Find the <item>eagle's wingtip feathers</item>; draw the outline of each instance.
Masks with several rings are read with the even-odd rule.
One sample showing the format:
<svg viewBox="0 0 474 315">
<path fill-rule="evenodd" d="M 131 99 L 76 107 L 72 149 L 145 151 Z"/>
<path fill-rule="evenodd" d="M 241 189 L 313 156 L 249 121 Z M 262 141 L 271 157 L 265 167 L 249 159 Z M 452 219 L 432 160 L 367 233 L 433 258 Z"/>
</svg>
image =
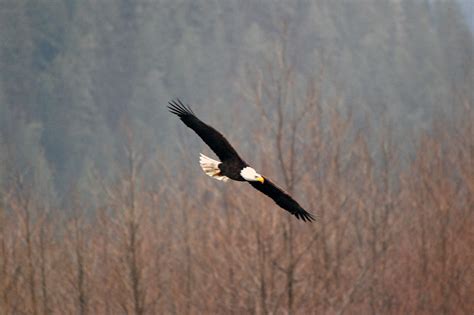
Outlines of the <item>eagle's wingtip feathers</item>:
<svg viewBox="0 0 474 315">
<path fill-rule="evenodd" d="M 195 116 L 195 114 L 192 110 L 189 105 L 187 106 L 183 104 L 179 98 L 175 99 L 177 100 L 170 100 L 167 107 L 171 113 L 172 113 L 180 117 L 180 118 L 186 116 Z"/>
<path fill-rule="evenodd" d="M 296 212 L 295 215 L 297 218 L 305 222 L 310 222 L 317 221 L 317 217 L 310 213 L 302 209 L 301 210 L 300 212 Z"/>
</svg>

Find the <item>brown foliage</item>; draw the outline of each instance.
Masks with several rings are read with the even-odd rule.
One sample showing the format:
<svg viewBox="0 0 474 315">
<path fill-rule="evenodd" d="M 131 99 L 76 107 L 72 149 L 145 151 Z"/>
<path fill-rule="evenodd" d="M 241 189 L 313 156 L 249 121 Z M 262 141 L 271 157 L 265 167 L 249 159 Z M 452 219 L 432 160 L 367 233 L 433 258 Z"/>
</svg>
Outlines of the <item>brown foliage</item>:
<svg viewBox="0 0 474 315">
<path fill-rule="evenodd" d="M 441 122 L 435 124 L 433 131 L 420 137 L 415 157 L 406 163 L 401 163 L 395 146 L 386 133 L 370 144 L 365 131 L 354 137 L 350 133 L 350 119 L 334 111 L 327 114 L 331 122 L 326 130 L 315 124 L 321 109 L 317 105 L 301 108 L 309 111 L 298 123 L 299 132 L 292 138 L 279 139 L 278 132 L 262 124 L 254 129 L 258 137 L 275 139 L 275 143 L 259 146 L 258 157 L 283 155 L 275 161 L 260 161 L 264 174 L 272 174 L 321 219 L 313 224 L 299 222 L 277 207 L 270 200 L 243 184 L 213 182 L 196 172 L 197 168 L 182 168 L 178 177 L 164 171 L 156 162 L 142 163 L 131 142 L 126 145 L 127 165 L 114 184 L 104 184 L 104 204 L 88 216 L 79 202 L 68 215 L 38 207 L 31 188 L 22 184 L 21 175 L 5 193 L 0 215 L 0 309 L 2 314 L 53 314 L 76 313 L 84 314 L 229 313 L 330 313 L 421 313 L 470 314 L 474 308 L 472 268 L 474 237 L 473 229 L 474 180 L 472 112 L 468 106 L 462 119 L 454 128 L 442 128 Z M 144 170 L 162 180 L 159 185 L 148 187 L 142 175 Z M 282 116 L 281 128 L 292 128 L 292 120 Z M 295 146 L 294 158 L 286 146 Z M 371 150 L 379 153 L 377 160 Z"/>
</svg>

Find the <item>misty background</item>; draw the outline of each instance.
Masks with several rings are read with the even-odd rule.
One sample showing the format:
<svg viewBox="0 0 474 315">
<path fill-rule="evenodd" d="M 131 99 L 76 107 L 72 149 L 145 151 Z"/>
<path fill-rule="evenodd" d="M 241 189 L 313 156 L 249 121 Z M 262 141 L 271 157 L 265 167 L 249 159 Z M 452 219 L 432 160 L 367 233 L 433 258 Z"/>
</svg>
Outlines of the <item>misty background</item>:
<svg viewBox="0 0 474 315">
<path fill-rule="evenodd" d="M 0 0 L 0 314 L 473 314 L 474 206 L 474 0 L 317 0 L 313 1 L 245 0 L 113 0 Z M 167 101 L 178 97 L 190 106 L 200 119 L 222 132 L 246 161 L 290 193 L 307 210 L 320 219 L 311 225 L 301 222 L 244 183 L 214 181 L 204 175 L 198 164 L 199 153 L 215 156 L 205 144 L 166 109 Z"/>
<path fill-rule="evenodd" d="M 55 0 L 37 2 L 2 0 L 0 16 L 0 137 L 2 146 L 1 159 L 0 180 L 4 182 L 13 164 L 41 178 L 52 196 L 60 201 L 65 191 L 73 185 L 85 186 L 92 167 L 103 176 L 113 176 L 112 167 L 117 158 L 123 133 L 119 131 L 121 123 L 126 119 L 151 154 L 173 155 L 177 134 L 183 127 L 165 111 L 168 100 L 177 97 L 190 104 L 202 119 L 220 129 L 229 137 L 252 140 L 245 127 L 250 121 L 232 121 L 235 110 L 252 115 L 244 89 L 266 65 L 276 59 L 276 44 L 285 36 L 287 55 L 296 74 L 297 85 L 304 86 L 309 80 L 320 79 L 324 100 L 339 94 L 338 106 L 350 110 L 358 119 L 357 128 L 369 120 L 378 125 L 384 117 L 394 124 L 394 132 L 410 147 L 410 132 L 429 128 L 434 112 L 449 117 L 453 110 L 452 89 L 472 89 L 473 68 L 472 1 L 299 1 L 292 3 L 285 1 L 90 1 Z M 200 145 L 192 149 L 196 162 Z M 186 131 L 185 137 L 195 137 Z"/>
</svg>

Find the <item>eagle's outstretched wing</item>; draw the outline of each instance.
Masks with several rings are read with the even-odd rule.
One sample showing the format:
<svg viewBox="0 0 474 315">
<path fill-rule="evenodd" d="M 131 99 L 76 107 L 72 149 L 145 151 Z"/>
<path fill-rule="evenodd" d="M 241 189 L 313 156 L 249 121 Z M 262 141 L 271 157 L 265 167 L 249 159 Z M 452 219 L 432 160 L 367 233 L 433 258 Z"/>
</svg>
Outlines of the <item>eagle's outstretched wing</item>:
<svg viewBox="0 0 474 315">
<path fill-rule="evenodd" d="M 265 178 L 263 183 L 259 182 L 250 181 L 249 183 L 256 189 L 263 193 L 275 201 L 275 203 L 295 216 L 299 219 L 306 221 L 311 221 L 316 220 L 314 216 L 306 211 L 289 195 L 270 181 L 269 179 Z"/>
<path fill-rule="evenodd" d="M 221 161 L 232 159 L 240 159 L 240 158 L 235 150 L 223 135 L 212 127 L 204 123 L 199 119 L 195 115 L 189 106 L 187 107 L 178 99 L 176 100 L 170 101 L 168 107 L 171 113 L 176 114 L 186 125 L 197 133 L 202 139 L 215 153 Z"/>
</svg>

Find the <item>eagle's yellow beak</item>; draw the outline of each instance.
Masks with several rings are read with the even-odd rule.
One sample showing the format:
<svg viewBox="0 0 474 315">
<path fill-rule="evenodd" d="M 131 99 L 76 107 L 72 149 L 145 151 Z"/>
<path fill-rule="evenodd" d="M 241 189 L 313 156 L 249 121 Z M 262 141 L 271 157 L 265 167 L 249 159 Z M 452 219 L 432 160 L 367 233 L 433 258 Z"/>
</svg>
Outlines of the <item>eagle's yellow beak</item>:
<svg viewBox="0 0 474 315">
<path fill-rule="evenodd" d="M 258 179 L 257 177 L 257 181 L 261 182 L 263 185 L 264 181 L 264 179 L 261 175 Z"/>
</svg>

